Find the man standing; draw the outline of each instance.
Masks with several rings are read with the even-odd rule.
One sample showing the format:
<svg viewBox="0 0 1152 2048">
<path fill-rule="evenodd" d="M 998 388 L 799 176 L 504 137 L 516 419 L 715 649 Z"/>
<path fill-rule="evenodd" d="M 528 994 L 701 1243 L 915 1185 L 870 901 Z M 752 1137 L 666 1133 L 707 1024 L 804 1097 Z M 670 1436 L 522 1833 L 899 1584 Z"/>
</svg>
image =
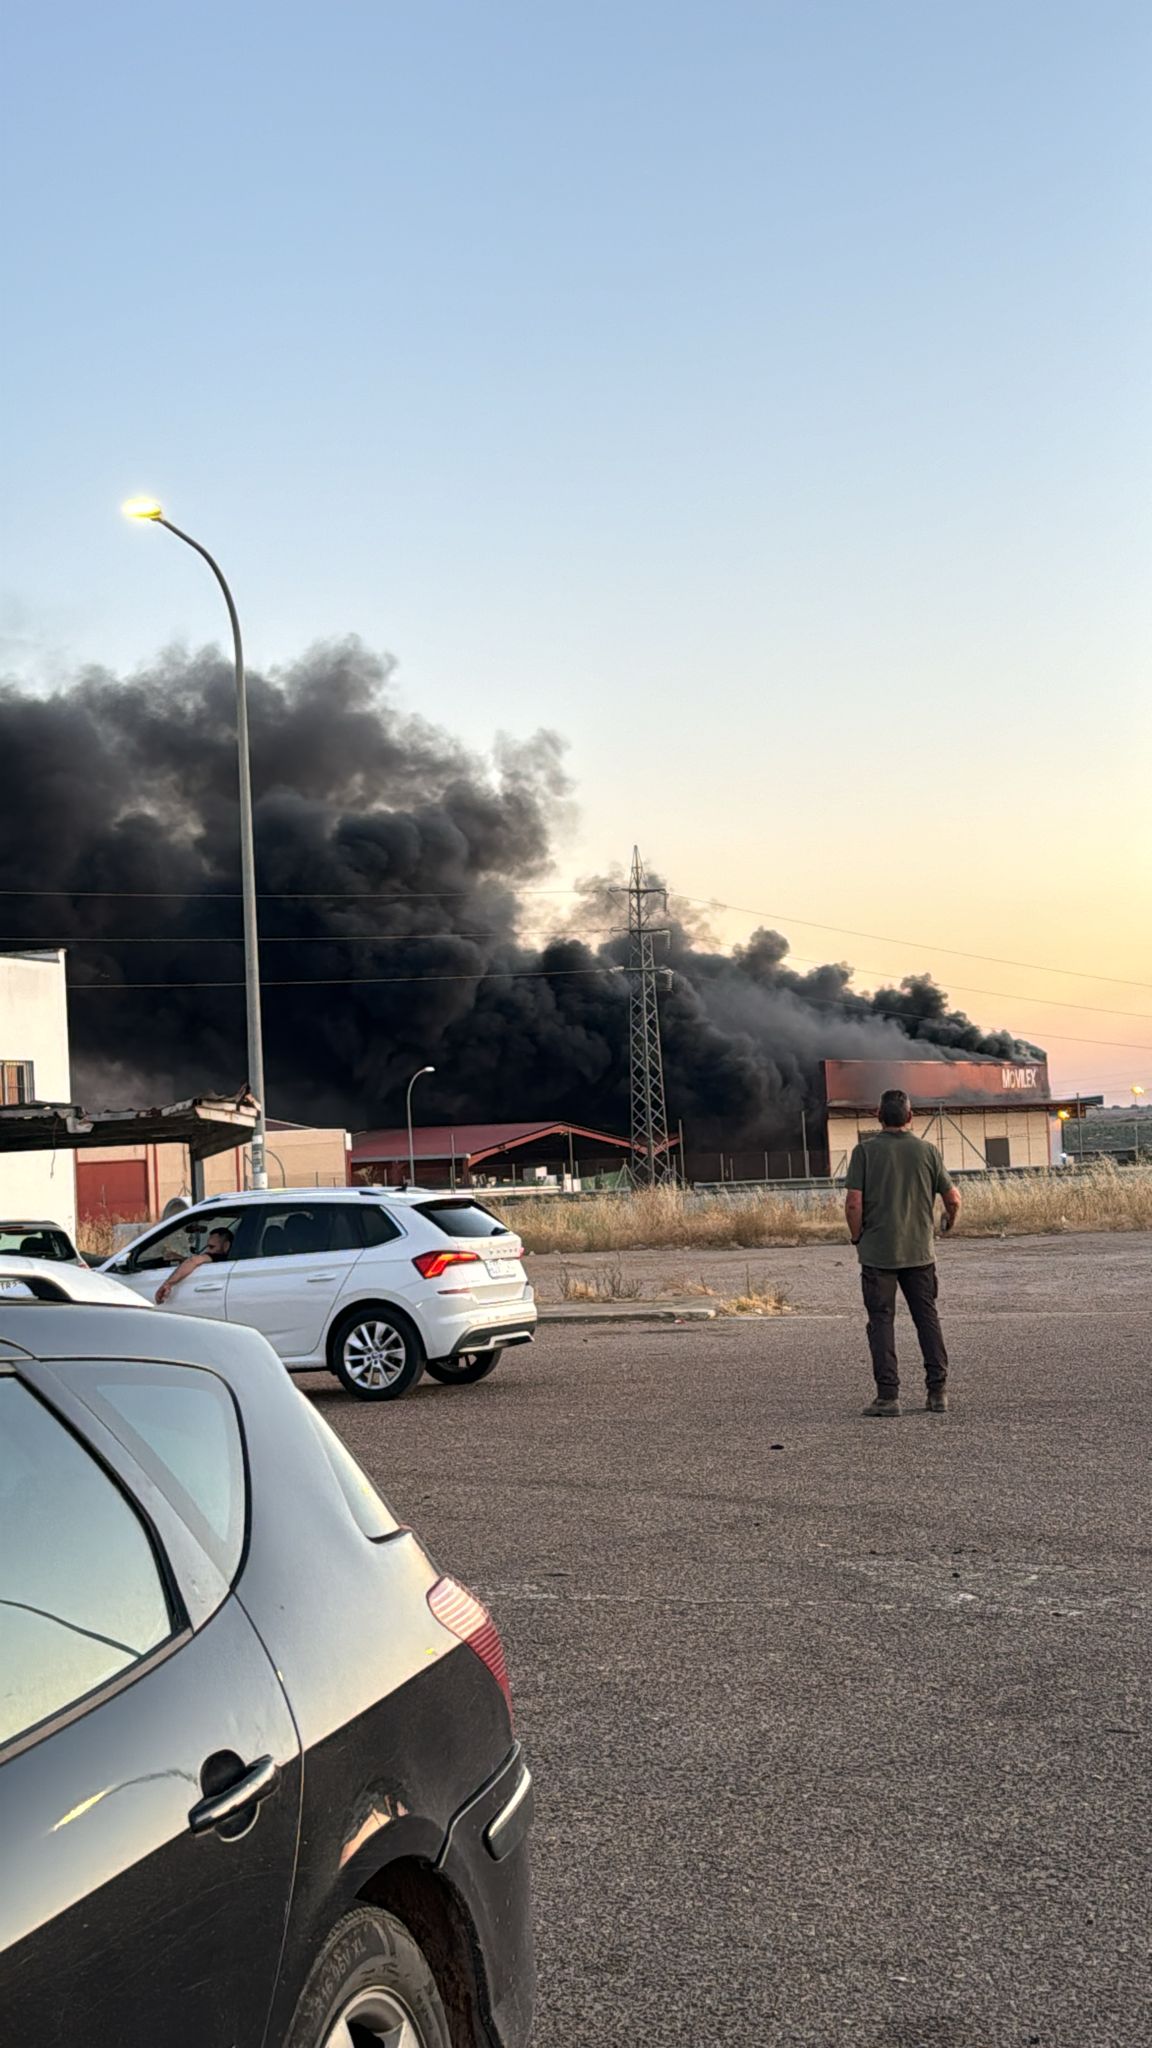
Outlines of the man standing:
<svg viewBox="0 0 1152 2048">
<path fill-rule="evenodd" d="M 953 1228 L 961 1201 L 945 1169 L 939 1149 L 911 1133 L 912 1107 L 907 1093 L 894 1088 L 883 1093 L 879 1107 L 880 1134 L 855 1146 L 848 1168 L 845 1213 L 850 1235 L 859 1252 L 869 1344 L 877 1390 L 875 1400 L 862 1412 L 869 1417 L 899 1417 L 899 1378 L 894 1332 L 897 1287 L 903 1294 L 917 1331 L 925 1369 L 928 1411 L 947 1411 L 946 1385 L 948 1362 L 936 1303 L 938 1283 L 933 1251 L 935 1197 L 943 1198 L 943 1230 Z"/>
</svg>

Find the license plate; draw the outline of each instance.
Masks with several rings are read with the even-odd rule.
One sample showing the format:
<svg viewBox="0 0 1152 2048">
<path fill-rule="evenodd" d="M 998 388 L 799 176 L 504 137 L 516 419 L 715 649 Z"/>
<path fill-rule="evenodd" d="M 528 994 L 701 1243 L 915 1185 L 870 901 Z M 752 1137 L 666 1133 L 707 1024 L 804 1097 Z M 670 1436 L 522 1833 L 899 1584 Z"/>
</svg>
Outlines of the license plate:
<svg viewBox="0 0 1152 2048">
<path fill-rule="evenodd" d="M 514 1277 L 516 1270 L 516 1262 L 508 1259 L 486 1260 L 487 1272 L 492 1279 L 504 1279 Z"/>
</svg>

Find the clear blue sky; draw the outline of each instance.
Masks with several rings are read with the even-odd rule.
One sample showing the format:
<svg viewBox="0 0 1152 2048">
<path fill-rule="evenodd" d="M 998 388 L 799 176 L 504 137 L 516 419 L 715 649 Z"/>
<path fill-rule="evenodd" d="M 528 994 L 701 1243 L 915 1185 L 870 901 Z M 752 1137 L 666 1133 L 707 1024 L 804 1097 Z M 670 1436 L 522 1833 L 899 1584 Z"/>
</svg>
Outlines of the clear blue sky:
<svg viewBox="0 0 1152 2048">
<path fill-rule="evenodd" d="M 48 679 L 85 660 L 129 666 L 167 640 L 219 637 L 216 593 L 193 559 L 157 532 L 125 529 L 114 509 L 129 491 L 154 491 L 226 561 L 257 663 L 350 629 L 397 654 L 407 701 L 475 741 L 548 722 L 570 737 L 583 817 L 561 875 L 626 856 L 635 837 L 688 894 L 1025 960 L 1070 960 L 1151 983 L 1148 788 L 1152 11 L 1143 0 L 516 0 L 351 0 L 351 4 L 27 4 L 6 10 L 4 391 L 8 402 L 0 526 L 0 633 L 6 665 Z M 1152 1046 L 1152 1021 L 1060 1017 L 1038 994 L 1152 1013 L 1152 991 L 1041 978 L 799 928 L 796 951 L 935 971 L 1020 1000 L 956 993 L 984 1021 Z M 1081 1049 L 1061 1069 L 1071 1083 L 1152 1074 L 1152 1053 Z"/>
</svg>

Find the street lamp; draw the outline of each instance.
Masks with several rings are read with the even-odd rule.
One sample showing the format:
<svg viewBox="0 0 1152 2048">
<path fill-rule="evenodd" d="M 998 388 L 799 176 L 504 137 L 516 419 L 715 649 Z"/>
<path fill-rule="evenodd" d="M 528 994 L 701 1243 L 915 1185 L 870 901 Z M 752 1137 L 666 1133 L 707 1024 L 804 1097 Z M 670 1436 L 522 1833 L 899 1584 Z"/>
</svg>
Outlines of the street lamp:
<svg viewBox="0 0 1152 2048">
<path fill-rule="evenodd" d="M 407 1086 L 407 1124 L 409 1151 L 410 1184 L 415 1184 L 415 1169 L 414 1140 L 412 1116 L 412 1093 L 415 1083 L 423 1075 L 436 1072 L 434 1066 L 426 1065 L 413 1074 Z"/>
<path fill-rule="evenodd" d="M 199 554 L 210 567 L 224 596 L 232 631 L 237 701 L 237 731 L 239 778 L 241 860 L 249 1086 L 259 1106 L 251 1137 L 252 1183 L 256 1189 L 266 1188 L 265 1140 L 266 1126 L 251 781 L 245 672 L 239 619 L 231 591 L 217 562 L 203 545 L 167 520 L 158 501 L 148 498 L 134 498 L 121 507 L 126 516 L 140 522 L 159 524 Z"/>
</svg>

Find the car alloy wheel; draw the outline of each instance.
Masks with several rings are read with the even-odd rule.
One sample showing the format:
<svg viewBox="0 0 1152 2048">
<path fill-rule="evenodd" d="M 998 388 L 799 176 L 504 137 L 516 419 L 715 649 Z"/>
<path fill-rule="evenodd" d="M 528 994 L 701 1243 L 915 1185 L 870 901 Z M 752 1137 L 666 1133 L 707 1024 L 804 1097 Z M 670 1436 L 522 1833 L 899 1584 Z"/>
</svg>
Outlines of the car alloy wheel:
<svg viewBox="0 0 1152 2048">
<path fill-rule="evenodd" d="M 426 2037 L 401 1999 L 392 1990 L 370 1989 L 358 1993 L 341 2012 L 325 2038 L 321 2048 L 426 2048 Z"/>
<path fill-rule="evenodd" d="M 403 1373 L 408 1362 L 408 1346 L 403 1332 L 392 1324 L 376 1317 L 353 1326 L 346 1334 L 342 1348 L 343 1363 L 349 1380 L 357 1387 L 376 1393 L 393 1385 Z"/>
</svg>

